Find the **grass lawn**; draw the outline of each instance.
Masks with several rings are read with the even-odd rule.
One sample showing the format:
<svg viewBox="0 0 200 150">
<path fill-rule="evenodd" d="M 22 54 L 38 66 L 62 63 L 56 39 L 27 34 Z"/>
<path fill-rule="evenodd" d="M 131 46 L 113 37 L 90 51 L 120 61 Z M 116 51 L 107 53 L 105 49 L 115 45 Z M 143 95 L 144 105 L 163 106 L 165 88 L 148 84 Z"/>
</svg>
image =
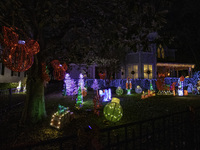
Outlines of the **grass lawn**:
<svg viewBox="0 0 200 150">
<path fill-rule="evenodd" d="M 109 102 L 103 102 L 103 106 L 100 110 L 100 115 L 98 116 L 93 113 L 93 91 L 89 91 L 88 95 L 84 99 L 84 104 L 82 108 L 78 110 L 74 107 L 76 102 L 76 97 L 69 96 L 65 97 L 62 96 L 61 92 L 56 92 L 45 95 L 45 100 L 47 116 L 45 120 L 34 125 L 30 126 L 22 126 L 24 127 L 18 125 L 20 117 L 23 107 L 23 105 L 11 110 L 7 112 L 2 115 L 0 124 L 1 142 L 4 146 L 7 145 L 16 145 L 22 143 L 45 140 L 67 135 L 77 134 L 77 132 L 89 125 L 93 127 L 100 128 L 105 128 L 110 126 L 114 126 L 130 122 L 134 122 L 157 117 L 173 113 L 187 110 L 189 106 L 193 106 L 195 108 L 200 107 L 200 95 L 190 95 L 181 97 L 177 96 L 161 96 L 161 95 L 141 100 L 141 95 L 137 94 L 117 96 L 114 93 L 112 97 L 117 97 L 120 99 L 120 103 L 123 109 L 123 116 L 121 120 L 117 123 L 113 123 L 106 121 L 103 112 L 103 107 Z M 75 115 L 74 119 L 61 130 L 58 130 L 50 126 L 51 115 L 57 111 L 58 105 L 59 104 L 69 108 Z M 21 94 L 21 100 L 24 101 L 25 95 Z M 15 100 L 15 96 L 13 94 L 13 103 Z M 0 103 L 5 104 L 5 103 L 2 99 Z M 19 97 L 20 95 L 16 95 L 16 97 Z M 16 100 L 19 101 L 18 98 Z"/>
</svg>

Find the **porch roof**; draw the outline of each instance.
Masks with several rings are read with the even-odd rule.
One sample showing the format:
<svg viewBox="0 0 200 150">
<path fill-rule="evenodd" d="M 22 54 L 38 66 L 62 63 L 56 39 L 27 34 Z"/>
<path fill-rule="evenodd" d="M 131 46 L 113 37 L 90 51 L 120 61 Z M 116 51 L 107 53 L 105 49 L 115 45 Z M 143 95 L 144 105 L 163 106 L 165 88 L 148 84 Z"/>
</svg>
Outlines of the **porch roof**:
<svg viewBox="0 0 200 150">
<path fill-rule="evenodd" d="M 170 67 L 177 68 L 175 67 L 180 68 L 178 67 L 183 68 L 194 68 L 195 66 L 195 64 L 191 64 L 181 63 L 160 63 L 160 62 L 155 65 L 158 67 Z"/>
</svg>

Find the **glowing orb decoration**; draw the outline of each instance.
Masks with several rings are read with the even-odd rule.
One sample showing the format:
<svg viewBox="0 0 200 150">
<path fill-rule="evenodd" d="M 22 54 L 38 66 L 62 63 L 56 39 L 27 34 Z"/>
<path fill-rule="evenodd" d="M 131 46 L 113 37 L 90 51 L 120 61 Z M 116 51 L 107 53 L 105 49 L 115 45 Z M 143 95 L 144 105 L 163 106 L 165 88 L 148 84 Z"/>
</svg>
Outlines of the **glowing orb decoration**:
<svg viewBox="0 0 200 150">
<path fill-rule="evenodd" d="M 119 85 L 118 88 L 116 90 L 116 94 L 118 95 L 122 95 L 123 94 L 123 90 Z"/>
<path fill-rule="evenodd" d="M 116 102 L 111 102 L 107 104 L 106 104 L 103 111 L 104 115 L 106 119 L 112 122 L 116 122 L 120 120 L 122 118 L 123 114 L 123 110 L 120 104 Z M 117 98 L 116 97 L 114 101 L 116 101 Z M 119 99 L 118 101 L 120 101 Z"/>
<path fill-rule="evenodd" d="M 139 85 L 135 88 L 135 92 L 139 94 L 142 93 L 142 89 Z"/>
<path fill-rule="evenodd" d="M 111 89 L 110 88 L 108 89 L 99 90 L 99 93 L 100 97 L 103 97 L 103 101 L 107 101 L 111 100 Z"/>
</svg>

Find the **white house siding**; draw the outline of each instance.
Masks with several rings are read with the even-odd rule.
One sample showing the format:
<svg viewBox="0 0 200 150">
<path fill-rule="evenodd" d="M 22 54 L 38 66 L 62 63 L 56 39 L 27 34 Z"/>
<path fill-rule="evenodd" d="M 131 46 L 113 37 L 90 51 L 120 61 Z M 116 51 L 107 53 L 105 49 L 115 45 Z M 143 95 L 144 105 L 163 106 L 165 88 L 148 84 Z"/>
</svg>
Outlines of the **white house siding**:
<svg viewBox="0 0 200 150">
<path fill-rule="evenodd" d="M 92 65 L 88 66 L 83 64 L 81 65 L 73 64 L 69 64 L 68 70 L 67 71 L 70 75 L 70 77 L 74 79 L 78 79 L 81 72 L 84 76 L 84 78 L 94 79 L 95 77 L 95 65 Z"/>
<path fill-rule="evenodd" d="M 24 72 L 20 72 L 20 76 L 17 75 L 19 75 L 18 72 L 13 72 L 13 77 L 11 74 L 12 71 L 6 67 L 3 67 L 2 63 L 0 63 L 0 83 L 4 83 L 19 82 L 21 79 L 21 81 L 25 80 L 26 76 L 25 78 Z"/>
</svg>

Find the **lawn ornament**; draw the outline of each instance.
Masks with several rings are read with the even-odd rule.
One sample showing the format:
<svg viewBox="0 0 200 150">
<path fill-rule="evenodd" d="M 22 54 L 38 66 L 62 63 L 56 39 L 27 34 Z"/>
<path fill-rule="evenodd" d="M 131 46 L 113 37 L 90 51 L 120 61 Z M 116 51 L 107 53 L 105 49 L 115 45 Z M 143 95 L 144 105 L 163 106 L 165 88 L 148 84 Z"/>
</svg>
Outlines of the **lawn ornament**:
<svg viewBox="0 0 200 150">
<path fill-rule="evenodd" d="M 71 121 L 73 116 L 73 112 L 70 112 L 69 107 L 65 107 L 59 104 L 58 107 L 58 111 L 53 114 L 51 118 L 50 126 L 54 127 L 58 129 L 59 129 L 63 128 L 65 124 L 70 122 Z"/>
<path fill-rule="evenodd" d="M 123 90 L 119 85 L 118 88 L 116 90 L 116 94 L 120 96 L 121 95 L 123 94 Z"/>
<path fill-rule="evenodd" d="M 99 92 L 100 97 L 102 98 L 104 102 L 107 101 L 111 100 L 112 95 L 111 90 L 110 88 L 106 89 L 100 89 Z"/>
<path fill-rule="evenodd" d="M 29 69 L 32 65 L 34 61 L 34 57 L 33 56 L 39 52 L 40 48 L 38 42 L 34 40 L 30 39 L 26 40 L 27 41 L 21 40 L 19 40 L 19 35 L 14 31 L 20 31 L 16 28 L 9 28 L 4 26 L 3 29 L 3 35 L 4 39 L 3 44 L 4 48 L 2 54 L 2 60 L 5 66 L 11 70 L 17 72 L 23 72 Z"/>
<path fill-rule="evenodd" d="M 127 95 L 130 95 L 131 93 L 132 86 L 131 79 L 129 78 L 127 78 L 126 85 Z"/>
<path fill-rule="evenodd" d="M 183 96 L 184 92 L 183 94 L 184 91 L 183 90 L 183 85 L 184 77 L 182 75 L 178 80 L 178 96 Z"/>
<path fill-rule="evenodd" d="M 105 105 L 103 112 L 106 119 L 112 122 L 116 122 L 120 120 L 122 118 L 123 114 L 123 110 L 120 104 L 120 100 L 117 98 L 113 97 L 111 102 Z"/>
<path fill-rule="evenodd" d="M 53 74 L 56 80 L 63 80 L 65 77 L 66 72 L 67 68 L 67 67 L 66 63 L 60 64 L 61 63 L 57 60 L 53 60 L 52 62 L 51 60 L 51 64 L 54 69 Z"/>
</svg>

